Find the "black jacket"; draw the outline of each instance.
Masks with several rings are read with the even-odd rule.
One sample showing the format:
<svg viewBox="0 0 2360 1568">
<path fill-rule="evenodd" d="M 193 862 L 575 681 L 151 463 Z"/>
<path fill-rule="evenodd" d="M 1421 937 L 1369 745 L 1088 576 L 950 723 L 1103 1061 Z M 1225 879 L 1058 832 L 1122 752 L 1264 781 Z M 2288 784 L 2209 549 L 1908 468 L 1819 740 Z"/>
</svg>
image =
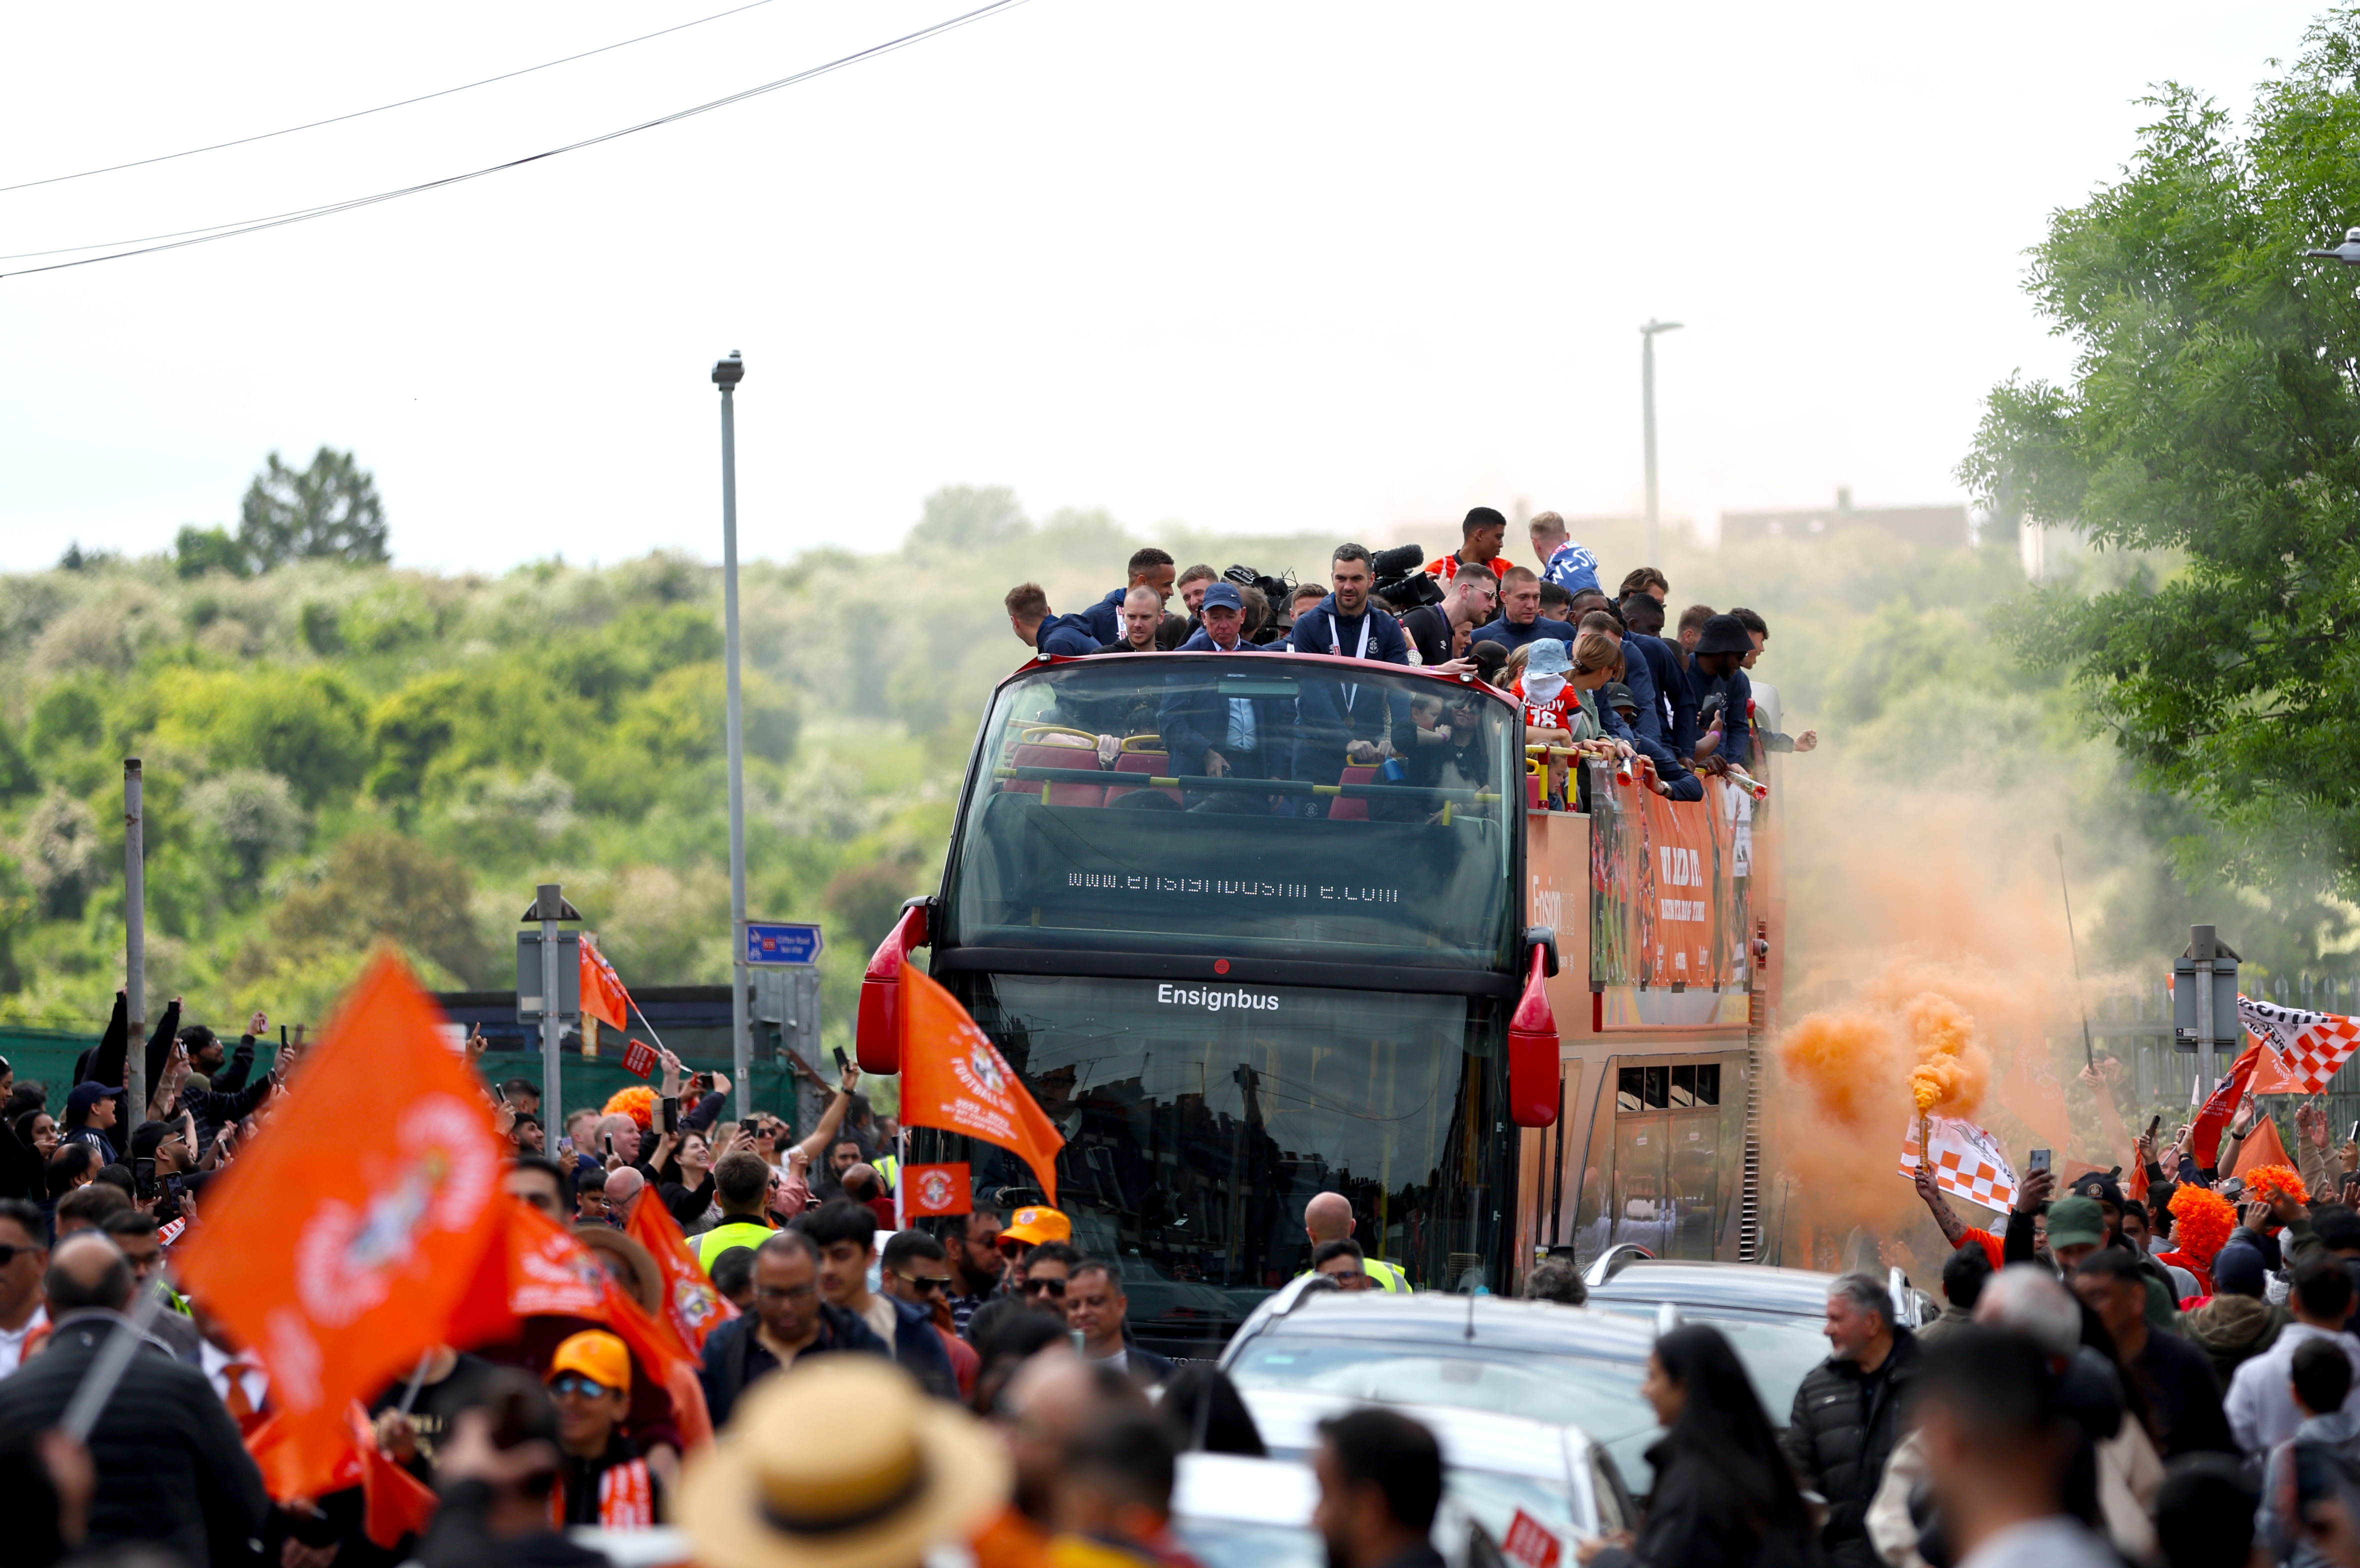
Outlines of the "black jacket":
<svg viewBox="0 0 2360 1568">
<path fill-rule="evenodd" d="M 755 1334 L 759 1319 L 750 1312 L 724 1323 L 705 1340 L 700 1377 L 713 1426 L 717 1430 L 727 1425 L 738 1399 L 750 1382 L 776 1367 L 776 1360 L 756 1344 Z M 800 1362 L 817 1354 L 836 1352 L 867 1353 L 891 1358 L 891 1349 L 861 1318 L 847 1311 L 823 1302 L 819 1307 L 821 1322 L 818 1338 L 795 1358 Z M 936 1353 L 948 1358 L 936 1339 Z"/>
<path fill-rule="evenodd" d="M 1790 1422 L 1780 1443 L 1804 1486 L 1825 1497 L 1830 1512 L 1820 1541 L 1839 1568 L 1874 1568 L 1878 1560 L 1864 1533 L 1864 1516 L 1900 1434 L 1900 1410 L 1922 1353 L 1914 1335 L 1907 1328 L 1896 1328 L 1896 1341 L 1879 1377 L 1874 1400 L 1863 1420 L 1863 1373 L 1856 1364 L 1830 1357 L 1808 1374 L 1797 1391 Z"/>
<path fill-rule="evenodd" d="M 1633 649 L 1647 665 L 1661 706 L 1662 743 L 1683 757 L 1691 752 L 1697 737 L 1697 700 L 1690 689 L 1688 675 L 1680 667 L 1669 643 L 1655 636 L 1631 632 L 1623 637 L 1627 662 Z"/>
<path fill-rule="evenodd" d="M 246 1563 L 249 1541 L 261 1537 L 270 1504 L 235 1425 L 202 1373 L 151 1345 L 140 1348 L 95 1425 L 89 1443 L 97 1480 L 89 1519 L 92 1550 L 124 1542 L 155 1542 L 191 1565 Z M 38 1432 L 58 1423 L 104 1338 L 121 1320 L 109 1312 L 71 1312 L 58 1324 L 45 1351 L 0 1382 L 0 1444 L 29 1446 Z"/>
<path fill-rule="evenodd" d="M 1738 1516 L 1732 1486 L 1705 1456 L 1678 1450 L 1669 1438 L 1654 1445 L 1646 1455 L 1656 1477 L 1644 1520 L 1631 1548 L 1609 1548 L 1593 1560 L 1589 1568 L 1786 1568 L 1821 1562 L 1805 1523 L 1788 1530 L 1760 1531 Z"/>
</svg>

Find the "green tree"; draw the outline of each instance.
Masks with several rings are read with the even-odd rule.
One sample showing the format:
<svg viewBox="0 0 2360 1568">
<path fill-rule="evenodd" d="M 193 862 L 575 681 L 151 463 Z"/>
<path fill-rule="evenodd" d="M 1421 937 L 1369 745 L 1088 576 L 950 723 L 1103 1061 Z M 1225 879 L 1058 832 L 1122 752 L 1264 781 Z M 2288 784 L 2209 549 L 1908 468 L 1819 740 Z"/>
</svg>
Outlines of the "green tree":
<svg viewBox="0 0 2360 1568">
<path fill-rule="evenodd" d="M 304 471 L 290 470 L 273 451 L 244 497 L 236 542 L 257 571 L 267 571 L 295 560 L 331 560 L 356 565 L 381 564 L 388 560 L 388 529 L 371 474 L 359 469 L 353 454 L 322 446 Z"/>
<path fill-rule="evenodd" d="M 484 984 L 493 978 L 492 948 L 475 926 L 470 909 L 471 883 L 464 866 L 398 833 L 368 829 L 344 840 L 331 855 L 320 882 L 290 894 L 269 919 L 272 952 L 248 951 L 238 968 L 256 978 L 279 967 L 314 964 L 325 960 L 357 961 L 379 940 L 391 941 L 463 984 Z"/>
<path fill-rule="evenodd" d="M 2079 358 L 2067 385 L 2016 377 L 1995 389 L 1962 474 L 1987 506 L 2016 507 L 2038 523 L 2078 528 L 2102 551 L 2169 553 L 2128 561 L 2120 584 L 2091 595 L 2069 583 L 2025 600 L 2003 623 L 2010 642 L 2030 663 L 2072 667 L 2092 714 L 2151 782 L 2230 829 L 2229 866 L 2256 874 L 2293 854 L 2360 891 L 2360 778 L 2349 735 L 2360 682 L 2352 637 L 2360 622 L 2360 299 L 2344 267 L 2303 258 L 2303 251 L 2341 236 L 2360 201 L 2360 98 L 2345 86 L 2360 63 L 2360 14 L 2339 12 L 2313 26 L 2293 67 L 2261 87 L 2244 133 L 2186 87 L 2164 85 L 2132 164 L 2082 205 L 2055 213 L 2027 287 Z"/>
<path fill-rule="evenodd" d="M 226 528 L 218 525 L 202 529 L 191 524 L 182 526 L 176 536 L 174 552 L 177 575 L 183 579 L 194 579 L 216 569 L 240 579 L 250 575 L 254 568 L 246 551 Z"/>
</svg>

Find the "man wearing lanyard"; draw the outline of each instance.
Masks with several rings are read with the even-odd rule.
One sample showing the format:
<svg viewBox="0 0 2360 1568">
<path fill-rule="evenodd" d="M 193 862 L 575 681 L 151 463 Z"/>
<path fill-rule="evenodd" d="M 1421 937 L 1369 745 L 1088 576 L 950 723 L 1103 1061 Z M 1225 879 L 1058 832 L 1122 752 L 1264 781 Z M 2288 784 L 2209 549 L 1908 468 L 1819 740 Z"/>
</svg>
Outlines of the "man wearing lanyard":
<svg viewBox="0 0 2360 1568">
<path fill-rule="evenodd" d="M 1183 689 L 1164 697 L 1159 726 L 1179 768 L 1208 777 L 1271 778 L 1280 758 L 1274 753 L 1288 740 L 1263 703 L 1251 697 L 1220 698 L 1217 691 Z M 1175 651 L 1240 653 L 1267 651 L 1242 640 L 1242 597 L 1235 584 L 1218 581 L 1207 587 L 1198 609 L 1204 626 Z M 1205 800 L 1228 800 L 1233 809 L 1264 801 L 1264 796 L 1205 796 Z"/>
<path fill-rule="evenodd" d="M 1372 557 L 1363 546 L 1349 542 L 1336 549 L 1331 562 L 1332 593 L 1297 617 L 1286 645 L 1289 650 L 1408 665 L 1408 642 L 1396 619 L 1368 602 L 1373 581 Z M 1348 678 L 1337 681 L 1305 681 L 1297 702 L 1302 735 L 1301 776 L 1321 784 L 1339 777 L 1347 745 L 1355 740 L 1376 742 L 1381 756 L 1392 754 L 1394 729 L 1408 730 L 1406 697 L 1393 696 L 1384 687 Z M 1312 815 L 1326 816 L 1328 802 L 1324 798 L 1307 807 Z"/>
</svg>

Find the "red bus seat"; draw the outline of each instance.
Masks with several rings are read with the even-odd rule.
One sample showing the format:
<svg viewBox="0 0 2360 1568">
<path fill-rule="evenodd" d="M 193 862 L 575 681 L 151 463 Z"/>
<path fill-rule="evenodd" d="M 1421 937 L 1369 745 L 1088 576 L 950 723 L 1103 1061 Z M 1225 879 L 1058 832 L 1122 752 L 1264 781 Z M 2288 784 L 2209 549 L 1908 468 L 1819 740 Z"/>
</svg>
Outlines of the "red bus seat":
<svg viewBox="0 0 2360 1568">
<path fill-rule="evenodd" d="M 1168 752 L 1124 749 L 1116 758 L 1114 773 L 1174 778 Z M 1109 803 L 1137 789 L 1140 786 L 1110 782 L 1106 788 L 1106 798 Z M 1156 790 L 1179 804 L 1182 800 L 1180 789 L 1172 786 L 1153 786 Z"/>
<path fill-rule="evenodd" d="M 1002 787 L 1005 791 L 1038 794 L 1045 804 L 1073 807 L 1098 807 L 1104 804 L 1106 791 L 1103 785 L 1076 781 L 1019 779 L 1003 780 Z M 1041 768 L 1068 769 L 1097 769 L 1095 751 L 1084 746 L 1030 743 L 1015 746 L 1011 765 L 1017 768 Z"/>
<path fill-rule="evenodd" d="M 1365 799 L 1338 796 L 1332 800 L 1328 815 L 1330 821 L 1369 821 L 1369 801 Z M 1339 784 L 1346 785 L 1374 783 L 1379 777 L 1380 769 L 1377 766 L 1348 766 L 1342 769 Z"/>
</svg>

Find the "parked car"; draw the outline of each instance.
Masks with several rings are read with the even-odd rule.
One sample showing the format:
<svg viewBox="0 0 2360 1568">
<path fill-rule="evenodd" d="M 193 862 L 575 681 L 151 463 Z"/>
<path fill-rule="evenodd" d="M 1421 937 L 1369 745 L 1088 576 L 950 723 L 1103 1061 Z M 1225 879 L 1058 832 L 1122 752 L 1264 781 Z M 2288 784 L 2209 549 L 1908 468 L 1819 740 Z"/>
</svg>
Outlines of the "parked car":
<svg viewBox="0 0 2360 1568">
<path fill-rule="evenodd" d="M 1828 1289 L 1839 1276 L 1822 1272 L 1734 1263 L 1655 1259 L 1631 1248 L 1619 1248 L 1596 1261 L 1587 1272 L 1591 1309 L 1663 1325 L 1667 1304 L 1680 1322 L 1710 1324 L 1724 1333 L 1747 1369 L 1770 1421 L 1783 1427 L 1791 1412 L 1794 1396 L 1804 1376 L 1830 1354 L 1823 1332 Z M 1938 1315 L 1939 1306 L 1896 1269 L 1887 1277 L 1898 1323 L 1915 1328 Z"/>
<path fill-rule="evenodd" d="M 1535 1301 L 1436 1293 L 1305 1292 L 1299 1280 L 1284 1287 L 1250 1316 L 1222 1355 L 1219 1364 L 1241 1390 L 1279 1389 L 1357 1400 L 1479 1410 L 1579 1428 L 1606 1452 L 1633 1491 L 1644 1494 L 1653 1484 L 1644 1452 L 1660 1434 L 1651 1409 L 1638 1393 L 1654 1336 L 1652 1326 L 1613 1314 Z"/>
<path fill-rule="evenodd" d="M 1435 1433 L 1446 1463 L 1446 1494 L 1496 1541 L 1506 1541 L 1520 1514 L 1557 1539 L 1559 1562 L 1571 1563 L 1579 1540 L 1637 1525 L 1636 1511 L 1612 1459 L 1578 1426 L 1446 1406 L 1388 1404 Z M 1365 1402 L 1335 1395 L 1262 1387 L 1241 1394 L 1273 1457 L 1308 1459 L 1318 1443 L 1318 1424 Z"/>
<path fill-rule="evenodd" d="M 1214 1453 L 1189 1453 L 1180 1455 L 1173 1499 L 1171 1530 L 1200 1568 L 1328 1568 L 1326 1545 L 1311 1523 L 1320 1487 L 1308 1464 L 1301 1459 L 1251 1457 Z M 1510 1568 L 1491 1534 L 1454 1498 L 1446 1497 L 1429 1538 L 1450 1568 Z"/>
</svg>

